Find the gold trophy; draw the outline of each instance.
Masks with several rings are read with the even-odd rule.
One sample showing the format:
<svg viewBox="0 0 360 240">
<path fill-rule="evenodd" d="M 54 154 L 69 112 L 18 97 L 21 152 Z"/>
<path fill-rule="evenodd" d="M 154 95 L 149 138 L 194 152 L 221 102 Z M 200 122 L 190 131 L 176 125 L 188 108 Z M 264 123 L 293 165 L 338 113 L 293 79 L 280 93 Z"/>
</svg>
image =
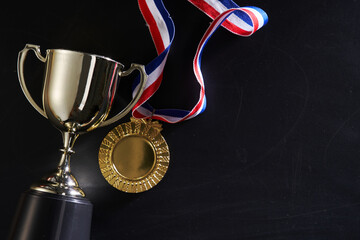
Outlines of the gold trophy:
<svg viewBox="0 0 360 240">
<path fill-rule="evenodd" d="M 46 51 L 46 55 L 42 56 L 39 45 L 27 44 L 18 56 L 18 76 L 21 87 L 30 104 L 43 116 L 49 120 L 62 133 L 63 141 L 62 153 L 59 164 L 56 170 L 31 186 L 30 190 L 24 193 L 20 202 L 10 235 L 10 239 L 89 239 L 91 219 L 92 205 L 85 197 L 85 193 L 79 186 L 78 182 L 71 172 L 70 163 L 70 156 L 74 153 L 73 149 L 74 143 L 78 136 L 99 127 L 106 126 L 117 121 L 125 116 L 137 102 L 143 91 L 147 76 L 143 65 L 133 64 L 128 70 L 124 71 L 124 66 L 120 63 L 106 57 L 74 51 L 59 49 L 50 49 Z M 39 60 L 45 63 L 45 72 L 42 98 L 43 108 L 37 105 L 26 87 L 24 75 L 24 63 L 29 50 L 33 51 Z M 140 87 L 130 102 L 120 113 L 107 120 L 118 85 L 119 77 L 127 76 L 137 69 L 140 73 Z M 50 212 L 59 216 L 48 216 Z M 29 231 L 28 228 L 39 229 L 35 231 Z M 40 210 L 47 206 L 47 212 Z M 64 215 L 64 205 L 68 212 Z M 40 206 L 38 210 L 36 203 Z M 49 236 L 44 238 L 38 236 Z"/>
</svg>

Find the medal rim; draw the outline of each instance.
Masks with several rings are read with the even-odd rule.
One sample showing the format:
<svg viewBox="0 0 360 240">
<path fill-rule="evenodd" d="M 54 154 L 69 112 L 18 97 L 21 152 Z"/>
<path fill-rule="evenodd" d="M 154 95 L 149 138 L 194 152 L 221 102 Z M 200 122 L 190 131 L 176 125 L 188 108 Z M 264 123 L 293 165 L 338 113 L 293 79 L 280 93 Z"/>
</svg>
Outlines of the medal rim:
<svg viewBox="0 0 360 240">
<path fill-rule="evenodd" d="M 115 188 L 121 191 L 129 193 L 138 193 L 146 191 L 154 187 L 162 180 L 168 169 L 170 158 L 170 154 L 168 146 L 165 139 L 161 134 L 161 124 L 156 121 L 151 122 L 143 119 L 136 119 L 132 117 L 130 122 L 122 123 L 111 130 L 104 138 L 101 143 L 98 156 L 100 169 L 103 176 L 108 183 Z M 117 169 L 114 163 L 112 155 L 116 146 L 120 141 L 129 136 L 136 136 L 142 138 L 150 144 L 154 154 L 154 162 L 152 167 L 142 176 L 136 178 L 128 177 L 126 176 Z"/>
</svg>

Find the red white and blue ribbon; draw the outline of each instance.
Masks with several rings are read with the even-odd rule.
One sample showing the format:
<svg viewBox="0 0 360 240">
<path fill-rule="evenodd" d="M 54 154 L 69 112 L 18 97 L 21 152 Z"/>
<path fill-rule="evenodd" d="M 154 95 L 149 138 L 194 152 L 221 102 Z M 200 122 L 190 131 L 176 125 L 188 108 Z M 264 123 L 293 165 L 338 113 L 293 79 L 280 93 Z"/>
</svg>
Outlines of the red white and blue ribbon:
<svg viewBox="0 0 360 240">
<path fill-rule="evenodd" d="M 203 36 L 198 46 L 193 62 L 194 73 L 200 86 L 199 100 L 191 110 L 169 109 L 155 109 L 147 102 L 158 89 L 161 83 L 163 76 L 163 72 L 170 48 L 174 38 L 175 30 L 174 23 L 164 5 L 162 0 L 138 0 L 139 7 L 144 18 L 148 25 L 158 56 L 144 67 L 148 76 L 147 82 L 143 93 L 140 99 L 133 109 L 132 113 L 135 118 L 149 118 L 161 120 L 170 123 L 175 123 L 193 118 L 201 113 L 205 110 L 206 106 L 205 88 L 203 76 L 201 70 L 201 57 L 204 47 L 211 36 L 220 25 L 233 33 L 242 36 L 249 36 L 266 24 L 268 20 L 267 14 L 259 8 L 255 7 L 240 7 L 230 0 L 187 0 L 214 20 Z M 137 91 L 139 85 L 137 80 L 133 88 L 133 96 Z"/>
</svg>

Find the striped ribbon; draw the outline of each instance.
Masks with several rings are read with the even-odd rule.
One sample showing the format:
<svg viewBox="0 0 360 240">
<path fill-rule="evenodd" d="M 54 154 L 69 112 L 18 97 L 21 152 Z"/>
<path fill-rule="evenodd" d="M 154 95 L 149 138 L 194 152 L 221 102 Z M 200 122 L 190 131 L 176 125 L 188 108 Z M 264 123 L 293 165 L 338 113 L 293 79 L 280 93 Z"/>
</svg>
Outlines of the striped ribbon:
<svg viewBox="0 0 360 240">
<path fill-rule="evenodd" d="M 163 76 L 163 72 L 170 48 L 174 38 L 175 30 L 174 23 L 161 0 L 138 0 L 139 7 L 144 18 L 148 25 L 158 56 L 145 66 L 145 68 L 148 78 L 144 91 L 140 99 L 131 112 L 135 118 L 149 118 L 161 120 L 170 123 L 175 123 L 193 118 L 201 113 L 205 110 L 206 106 L 205 88 L 203 76 L 201 70 L 201 57 L 204 47 L 211 36 L 219 26 L 222 26 L 234 34 L 242 36 L 249 36 L 266 24 L 268 19 L 267 14 L 259 8 L 255 7 L 240 7 L 230 0 L 187 0 L 214 20 L 203 36 L 198 46 L 193 62 L 194 73 L 200 86 L 199 100 L 191 110 L 171 109 L 155 109 L 147 102 L 158 89 L 161 83 Z M 133 89 L 133 95 L 137 92 L 139 80 L 136 80 Z"/>
</svg>

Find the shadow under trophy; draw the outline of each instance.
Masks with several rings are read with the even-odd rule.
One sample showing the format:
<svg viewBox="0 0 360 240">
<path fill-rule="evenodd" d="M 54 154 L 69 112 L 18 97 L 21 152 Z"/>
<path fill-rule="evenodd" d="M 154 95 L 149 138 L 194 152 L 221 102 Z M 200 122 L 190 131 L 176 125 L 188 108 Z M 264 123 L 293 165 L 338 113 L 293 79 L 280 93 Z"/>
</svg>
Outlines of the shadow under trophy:
<svg viewBox="0 0 360 240">
<path fill-rule="evenodd" d="M 21 87 L 30 104 L 43 116 L 49 120 L 62 133 L 63 141 L 62 155 L 57 169 L 34 184 L 21 196 L 10 233 L 9 239 L 25 240 L 36 239 L 86 240 L 90 239 L 90 232 L 92 212 L 92 203 L 85 198 L 85 194 L 72 174 L 70 167 L 70 156 L 74 153 L 73 149 L 74 143 L 78 136 L 99 127 L 105 126 L 117 121 L 126 115 L 136 103 L 142 94 L 147 77 L 143 65 L 133 64 L 128 70 L 123 71 L 124 66 L 118 62 L 102 56 L 61 49 L 47 49 L 45 58 L 41 55 L 40 46 L 27 44 L 23 50 L 18 53 L 18 76 Z M 38 59 L 44 63 L 46 67 L 42 95 L 43 108 L 39 107 L 32 98 L 26 86 L 24 76 L 24 62 L 29 50 L 34 51 Z M 131 101 L 120 113 L 109 119 L 107 117 L 111 108 L 118 84 L 119 77 L 127 76 L 134 70 L 138 70 L 140 74 L 140 87 Z"/>
</svg>

